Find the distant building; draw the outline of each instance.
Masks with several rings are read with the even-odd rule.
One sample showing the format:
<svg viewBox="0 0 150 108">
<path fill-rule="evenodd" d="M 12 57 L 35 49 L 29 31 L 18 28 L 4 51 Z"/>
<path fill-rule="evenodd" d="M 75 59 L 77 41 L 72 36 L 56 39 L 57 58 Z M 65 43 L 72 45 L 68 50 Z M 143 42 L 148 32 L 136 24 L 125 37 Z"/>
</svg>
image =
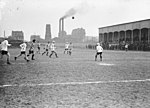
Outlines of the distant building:
<svg viewBox="0 0 150 108">
<path fill-rule="evenodd" d="M 31 42 L 34 38 L 36 40 L 40 40 L 40 35 L 31 35 L 30 40 Z"/>
<path fill-rule="evenodd" d="M 78 29 L 74 29 L 73 28 L 71 37 L 73 41 L 79 42 L 83 42 L 85 38 L 85 33 L 86 35 L 85 29 L 81 28 L 76 28 Z"/>
<path fill-rule="evenodd" d="M 46 41 L 39 36 L 41 35 L 32 35 L 30 36 L 30 40 L 31 42 L 34 38 L 36 41 L 42 42 L 44 42 Z"/>
<path fill-rule="evenodd" d="M 85 36 L 84 42 L 94 42 L 94 43 L 99 41 L 99 40 L 98 36 Z"/>
<path fill-rule="evenodd" d="M 117 44 L 120 46 L 117 48 L 123 49 L 122 47 L 120 48 L 121 44 L 123 47 L 126 43 L 129 44 L 129 49 L 136 50 L 150 50 L 150 19 L 144 19 L 146 20 L 142 20 L 131 22 L 125 23 L 114 25 L 102 27 L 98 28 L 99 32 L 99 42 L 105 43 L 103 44 L 107 46 L 109 45 L 107 44 Z"/>
<path fill-rule="evenodd" d="M 45 39 L 46 41 L 50 41 L 51 39 L 51 28 L 50 24 L 46 24 L 46 28 Z"/>
<path fill-rule="evenodd" d="M 11 35 L 14 40 L 24 40 L 24 35 L 23 31 L 12 31 L 12 35 Z"/>
</svg>

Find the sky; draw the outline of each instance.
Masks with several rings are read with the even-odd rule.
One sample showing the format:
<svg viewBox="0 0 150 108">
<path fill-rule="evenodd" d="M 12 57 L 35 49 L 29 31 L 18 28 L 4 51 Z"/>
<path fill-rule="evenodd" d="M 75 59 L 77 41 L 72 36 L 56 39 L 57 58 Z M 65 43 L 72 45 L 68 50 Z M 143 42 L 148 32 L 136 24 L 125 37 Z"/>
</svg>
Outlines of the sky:
<svg viewBox="0 0 150 108">
<path fill-rule="evenodd" d="M 35 34 L 40 35 L 42 39 L 43 38 L 45 37 L 45 32 L 46 24 L 51 24 L 51 31 L 52 37 L 58 37 L 59 25 L 59 19 L 62 17 L 66 16 L 64 21 L 65 25 L 64 29 L 68 33 L 66 34 L 71 34 L 72 30 L 77 28 L 81 28 L 85 29 L 86 33 L 86 36 L 98 36 L 98 28 L 112 25 L 124 23 L 141 20 L 148 19 L 150 19 L 150 0 L 0 0 L 0 36 L 3 36 L 5 30 L 5 36 L 10 36 L 12 30 L 17 31 L 23 31 L 24 33 L 25 40 L 30 40 L 30 36 Z M 70 18 L 74 15 L 75 19 Z"/>
</svg>

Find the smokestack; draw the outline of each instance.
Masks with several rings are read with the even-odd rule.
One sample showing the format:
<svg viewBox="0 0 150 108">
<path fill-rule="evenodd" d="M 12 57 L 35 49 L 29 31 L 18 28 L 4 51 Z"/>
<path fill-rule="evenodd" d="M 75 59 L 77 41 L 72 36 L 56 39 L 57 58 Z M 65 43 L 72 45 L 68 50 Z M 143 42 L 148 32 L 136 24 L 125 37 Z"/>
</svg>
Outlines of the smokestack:
<svg viewBox="0 0 150 108">
<path fill-rule="evenodd" d="M 62 18 L 62 31 L 64 31 L 64 18 Z"/>
<path fill-rule="evenodd" d="M 61 27 L 61 17 L 59 20 L 59 34 L 60 34 L 62 30 Z"/>
</svg>

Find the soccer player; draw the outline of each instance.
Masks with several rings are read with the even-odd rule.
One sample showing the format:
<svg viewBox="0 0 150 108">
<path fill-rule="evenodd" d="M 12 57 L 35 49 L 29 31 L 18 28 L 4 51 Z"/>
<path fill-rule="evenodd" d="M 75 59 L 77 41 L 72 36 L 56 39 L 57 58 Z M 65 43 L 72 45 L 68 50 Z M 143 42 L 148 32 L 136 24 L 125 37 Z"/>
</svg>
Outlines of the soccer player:
<svg viewBox="0 0 150 108">
<path fill-rule="evenodd" d="M 29 54 L 32 54 L 31 60 L 35 60 L 34 57 L 35 56 L 34 49 L 36 40 L 34 38 L 30 46 L 28 55 L 27 56 L 27 57 L 31 55 Z"/>
<path fill-rule="evenodd" d="M 20 54 L 14 57 L 15 60 L 17 60 L 17 58 L 23 55 L 25 55 L 24 59 L 28 62 L 29 62 L 28 58 L 26 54 L 26 48 L 27 46 L 25 42 L 24 41 L 21 45 L 20 43 L 21 50 Z"/>
<path fill-rule="evenodd" d="M 68 51 L 69 55 L 73 54 L 72 53 L 72 50 L 73 46 L 71 42 L 70 43 Z"/>
<path fill-rule="evenodd" d="M 128 51 L 128 44 L 125 44 L 125 51 Z"/>
<path fill-rule="evenodd" d="M 4 54 L 5 55 L 7 56 L 7 64 L 11 64 L 10 61 L 10 53 L 8 51 L 8 46 L 11 46 L 11 44 L 9 44 L 7 39 L 5 37 L 5 39 L 1 44 L 1 50 L 2 58 Z"/>
<path fill-rule="evenodd" d="M 51 57 L 54 53 L 57 59 L 58 58 L 57 54 L 55 50 L 56 49 L 55 45 L 55 41 L 53 41 L 51 45 L 51 53 L 49 57 L 51 58 Z"/>
<path fill-rule="evenodd" d="M 65 47 L 64 54 L 67 52 L 68 55 L 69 48 L 69 44 L 70 43 L 66 42 Z"/>
<path fill-rule="evenodd" d="M 1 42 L 0 45 L 0 59 L 2 59 L 1 47 Z"/>
<path fill-rule="evenodd" d="M 47 57 L 49 52 L 50 47 L 50 43 L 49 40 L 46 46 L 45 45 L 45 50 L 42 54 L 43 56 L 46 52 Z"/>
<path fill-rule="evenodd" d="M 37 45 L 37 53 L 40 54 L 40 47 L 41 45 L 38 40 Z"/>
<path fill-rule="evenodd" d="M 100 55 L 100 61 L 102 61 L 102 55 L 103 49 L 101 45 L 99 44 L 101 43 L 97 43 L 96 50 L 95 61 L 97 61 L 97 55 Z"/>
</svg>

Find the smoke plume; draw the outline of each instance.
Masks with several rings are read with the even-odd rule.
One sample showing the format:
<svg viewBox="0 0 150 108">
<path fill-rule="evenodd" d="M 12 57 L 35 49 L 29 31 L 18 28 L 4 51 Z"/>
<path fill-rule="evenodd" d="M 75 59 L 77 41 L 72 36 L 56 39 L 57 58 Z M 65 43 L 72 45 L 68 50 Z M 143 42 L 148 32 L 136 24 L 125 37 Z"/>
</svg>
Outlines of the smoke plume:
<svg viewBox="0 0 150 108">
<path fill-rule="evenodd" d="M 2 0 L 0 0 L 0 21 L 2 18 L 2 11 L 6 4 L 6 1 Z"/>
<path fill-rule="evenodd" d="M 62 18 L 64 18 L 64 19 L 72 16 L 78 13 L 79 14 L 83 14 L 87 13 L 90 8 L 90 7 L 87 2 L 84 2 L 79 5 L 68 10 Z"/>
</svg>

